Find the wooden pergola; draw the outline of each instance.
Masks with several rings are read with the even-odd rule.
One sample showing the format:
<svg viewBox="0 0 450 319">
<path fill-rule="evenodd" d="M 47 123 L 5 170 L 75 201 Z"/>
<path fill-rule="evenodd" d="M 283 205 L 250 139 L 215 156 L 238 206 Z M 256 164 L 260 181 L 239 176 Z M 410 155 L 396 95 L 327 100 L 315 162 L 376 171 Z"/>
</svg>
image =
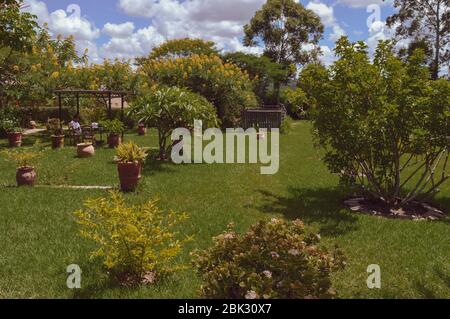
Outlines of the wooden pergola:
<svg viewBox="0 0 450 319">
<path fill-rule="evenodd" d="M 62 95 L 68 95 L 76 98 L 77 115 L 79 114 L 80 108 L 80 97 L 88 95 L 96 97 L 100 97 L 107 100 L 108 110 L 108 118 L 112 120 L 112 104 L 111 100 L 114 98 L 121 98 L 121 121 L 125 120 L 124 119 L 124 99 L 128 96 L 132 95 L 132 93 L 127 91 L 101 90 L 97 90 L 65 89 L 60 90 L 55 90 L 54 93 L 58 96 L 59 119 L 62 124 Z"/>
</svg>

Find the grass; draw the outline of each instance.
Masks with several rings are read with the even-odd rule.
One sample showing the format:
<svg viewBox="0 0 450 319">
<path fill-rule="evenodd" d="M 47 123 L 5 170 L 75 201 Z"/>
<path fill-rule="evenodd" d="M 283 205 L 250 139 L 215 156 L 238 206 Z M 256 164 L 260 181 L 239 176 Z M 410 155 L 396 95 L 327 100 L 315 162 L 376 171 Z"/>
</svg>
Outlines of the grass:
<svg viewBox="0 0 450 319">
<path fill-rule="evenodd" d="M 161 208 L 187 212 L 191 217 L 182 232 L 195 235 L 195 240 L 188 245 L 179 261 L 189 265 L 189 251 L 210 246 L 212 237 L 224 230 L 229 222 L 234 222 L 241 232 L 258 220 L 275 216 L 290 219 L 301 218 L 312 229 L 321 232 L 324 245 L 332 246 L 336 243 L 343 249 L 348 258 L 348 268 L 332 277 L 340 298 L 450 298 L 450 220 L 423 222 L 392 220 L 353 213 L 343 207 L 342 201 L 348 194 L 338 186 L 338 178 L 328 172 L 312 145 L 309 122 L 295 122 L 292 133 L 281 137 L 280 170 L 276 175 L 260 176 L 260 164 L 207 164 L 177 165 L 152 161 L 146 164 L 140 186 L 136 193 L 125 195 L 129 203 L 141 203 L 155 196 L 159 197 Z M 39 188 L 14 188 L 14 164 L 0 160 L 0 297 L 53 298 L 198 298 L 198 288 L 202 284 L 192 268 L 178 273 L 155 285 L 133 289 L 119 288 L 109 281 L 98 260 L 89 259 L 89 253 L 93 248 L 92 243 L 79 237 L 72 213 L 82 207 L 82 201 L 88 197 L 107 196 L 105 191 L 89 190 L 52 189 L 45 186 L 51 184 L 117 186 L 116 166 L 113 162 L 114 151 L 106 148 L 97 149 L 95 157 L 88 159 L 75 158 L 75 149 L 71 147 L 55 151 L 50 149 L 47 139 L 38 137 L 46 148 L 39 162 Z M 66 286 L 66 267 L 74 262 L 82 267 L 82 290 L 69 290 Z M 368 289 L 366 284 L 367 274 L 366 269 L 369 264 L 380 264 L 382 289 Z M 154 148 L 157 144 L 156 133 L 141 137 L 128 133 L 125 138 L 134 140 L 140 145 Z M 448 212 L 450 208 L 450 186 L 447 182 L 436 199 L 436 204 Z M 25 147 L 37 148 L 34 144 L 36 137 L 26 137 Z M 6 147 L 4 139 L 0 144 L 0 150 Z"/>
</svg>

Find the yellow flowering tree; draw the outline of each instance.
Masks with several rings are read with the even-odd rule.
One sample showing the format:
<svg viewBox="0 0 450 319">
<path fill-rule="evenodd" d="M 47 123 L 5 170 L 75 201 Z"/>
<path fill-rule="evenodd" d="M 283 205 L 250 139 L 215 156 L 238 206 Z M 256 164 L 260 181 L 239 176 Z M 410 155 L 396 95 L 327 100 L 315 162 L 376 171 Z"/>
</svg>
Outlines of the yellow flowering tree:
<svg viewBox="0 0 450 319">
<path fill-rule="evenodd" d="M 230 63 L 224 63 L 219 56 L 211 55 L 199 55 L 195 54 L 187 57 L 180 57 L 173 59 L 140 59 L 139 73 L 144 75 L 149 86 L 160 84 L 170 86 L 174 86 L 187 88 L 203 96 L 215 106 L 217 111 L 218 116 L 224 127 L 237 126 L 243 109 L 256 106 L 257 102 L 253 90 L 252 83 L 247 73 L 235 65 Z"/>
</svg>

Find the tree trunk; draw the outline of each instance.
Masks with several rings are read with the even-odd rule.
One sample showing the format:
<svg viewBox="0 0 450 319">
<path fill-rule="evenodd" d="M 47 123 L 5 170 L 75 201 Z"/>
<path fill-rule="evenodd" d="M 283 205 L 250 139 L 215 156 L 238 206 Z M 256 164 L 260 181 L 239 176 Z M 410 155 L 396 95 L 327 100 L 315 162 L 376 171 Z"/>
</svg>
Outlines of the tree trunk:
<svg viewBox="0 0 450 319">
<path fill-rule="evenodd" d="M 439 76 L 439 65 L 440 45 L 440 3 L 438 0 L 436 11 L 436 28 L 437 28 L 436 32 L 435 53 L 434 65 L 433 67 L 432 78 L 433 80 L 437 80 Z"/>
</svg>

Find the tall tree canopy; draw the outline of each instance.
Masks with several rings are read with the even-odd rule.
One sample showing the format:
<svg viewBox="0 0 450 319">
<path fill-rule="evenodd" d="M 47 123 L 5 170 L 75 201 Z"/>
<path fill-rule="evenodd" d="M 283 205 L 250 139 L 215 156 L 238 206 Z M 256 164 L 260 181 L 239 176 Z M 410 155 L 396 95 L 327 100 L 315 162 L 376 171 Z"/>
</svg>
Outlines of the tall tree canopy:
<svg viewBox="0 0 450 319">
<path fill-rule="evenodd" d="M 294 64 L 303 64 L 307 62 L 318 53 L 318 48 L 315 50 L 305 50 L 306 45 L 316 45 L 321 37 L 324 29 L 319 17 L 312 11 L 306 8 L 300 3 L 293 0 L 268 0 L 266 4 L 261 8 L 244 28 L 245 35 L 244 42 L 245 46 L 251 46 L 264 43 L 265 48 L 264 53 L 275 62 L 285 65 Z"/>
<path fill-rule="evenodd" d="M 393 6 L 398 9 L 398 12 L 388 18 L 387 21 L 388 26 L 396 26 L 396 34 L 398 38 L 413 38 L 414 42 L 421 41 L 426 41 L 433 49 L 433 59 L 431 63 L 432 75 L 433 80 L 439 77 L 439 72 L 444 65 L 448 64 L 450 60 L 450 52 L 449 48 L 450 42 L 450 0 L 395 0 Z"/>
</svg>

